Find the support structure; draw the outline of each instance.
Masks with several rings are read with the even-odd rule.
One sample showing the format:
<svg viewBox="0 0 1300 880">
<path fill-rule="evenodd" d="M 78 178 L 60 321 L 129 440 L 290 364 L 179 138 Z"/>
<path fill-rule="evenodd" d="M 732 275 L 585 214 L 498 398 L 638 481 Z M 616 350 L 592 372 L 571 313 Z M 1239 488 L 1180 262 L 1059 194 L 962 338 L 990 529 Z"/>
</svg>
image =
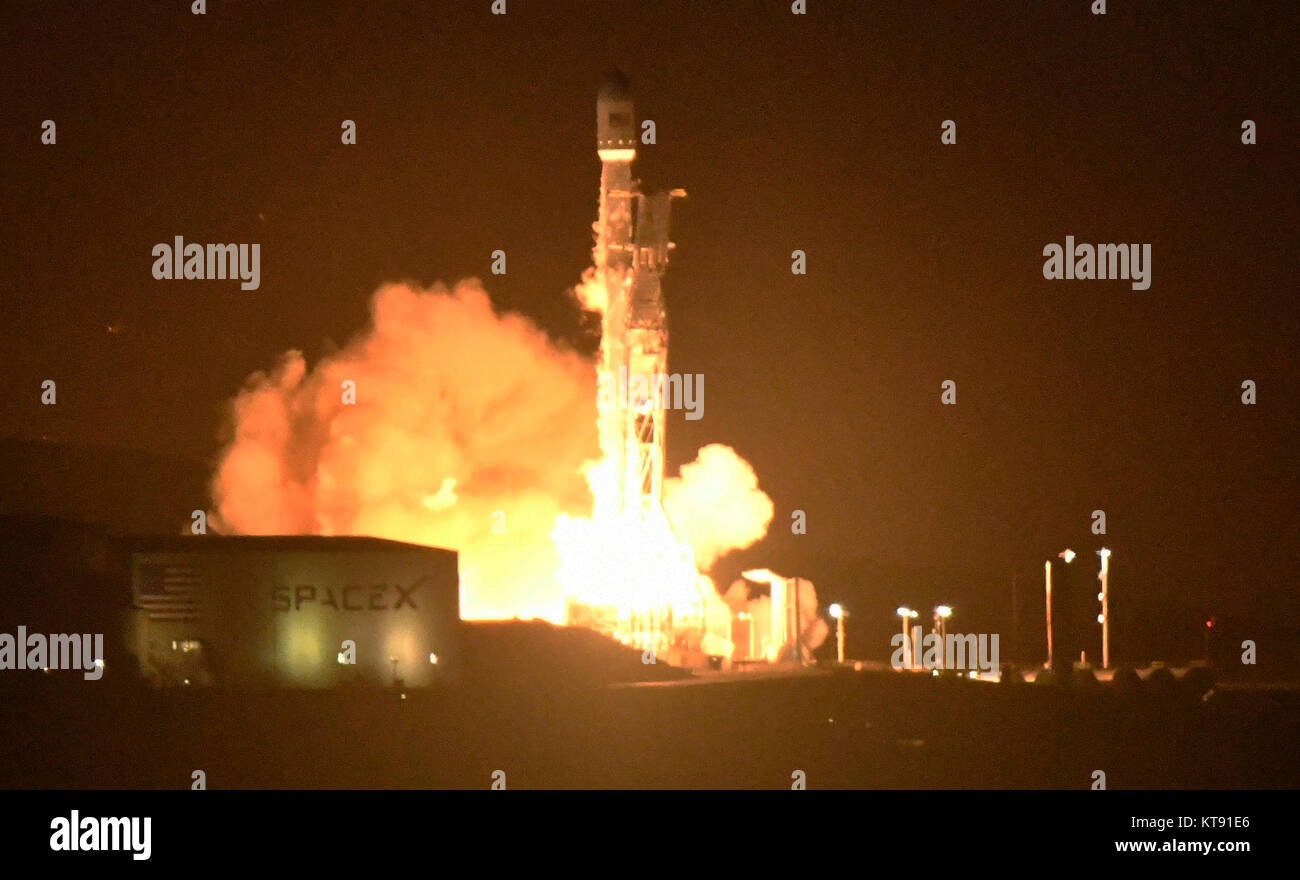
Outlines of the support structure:
<svg viewBox="0 0 1300 880">
<path fill-rule="evenodd" d="M 603 318 L 600 372 L 619 390 L 617 412 L 601 412 L 601 419 L 618 420 L 620 514 L 630 513 L 643 517 L 662 517 L 665 458 L 665 408 L 668 336 L 660 279 L 667 266 L 672 243 L 668 240 L 671 199 L 686 195 L 681 189 L 649 195 L 639 192 L 631 174 L 637 143 L 634 111 L 627 79 L 617 72 L 608 76 L 599 91 L 597 105 L 597 149 L 603 166 L 595 259 L 596 270 L 608 298 Z"/>
<path fill-rule="evenodd" d="M 653 558 L 640 560 L 624 602 L 617 609 L 619 637 L 640 647 L 668 648 L 707 633 L 704 597 L 693 598 L 700 585 L 692 551 L 673 531 L 663 504 L 668 376 L 668 332 L 660 281 L 673 246 L 668 237 L 671 200 L 686 194 L 681 190 L 649 194 L 641 192 L 632 172 L 639 140 L 627 78 L 616 72 L 606 77 L 597 96 L 597 150 L 602 170 L 593 264 L 603 300 L 598 380 L 605 391 L 597 395 L 598 424 L 604 460 L 612 470 L 608 490 L 596 499 L 595 517 L 617 525 L 617 532 Z"/>
</svg>

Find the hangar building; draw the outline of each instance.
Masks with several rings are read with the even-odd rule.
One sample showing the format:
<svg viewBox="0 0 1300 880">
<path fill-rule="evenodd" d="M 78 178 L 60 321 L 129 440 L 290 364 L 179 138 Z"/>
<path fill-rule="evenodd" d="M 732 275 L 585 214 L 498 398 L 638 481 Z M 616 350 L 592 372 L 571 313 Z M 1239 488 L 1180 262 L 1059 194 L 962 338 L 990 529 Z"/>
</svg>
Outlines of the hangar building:
<svg viewBox="0 0 1300 880">
<path fill-rule="evenodd" d="M 145 678 L 159 685 L 276 686 L 322 688 L 354 683 L 423 686 L 453 679 L 458 671 L 460 633 L 458 560 L 456 552 L 368 537 L 328 536 L 178 536 L 117 538 L 120 559 L 129 569 L 131 604 L 127 626 L 127 651 L 135 657 Z"/>
</svg>

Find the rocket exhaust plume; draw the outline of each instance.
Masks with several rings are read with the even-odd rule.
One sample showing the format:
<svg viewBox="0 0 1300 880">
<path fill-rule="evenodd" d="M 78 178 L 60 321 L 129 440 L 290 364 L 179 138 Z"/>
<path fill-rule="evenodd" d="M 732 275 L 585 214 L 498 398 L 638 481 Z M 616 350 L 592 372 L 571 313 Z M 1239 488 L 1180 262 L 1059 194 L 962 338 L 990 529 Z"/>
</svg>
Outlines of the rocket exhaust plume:
<svg viewBox="0 0 1300 880">
<path fill-rule="evenodd" d="M 371 325 L 309 371 L 302 353 L 290 350 L 272 371 L 254 373 L 230 406 L 229 437 L 212 482 L 215 530 L 234 533 L 368 535 L 460 550 L 462 575 L 462 614 L 467 618 L 534 617 L 563 622 L 566 598 L 558 576 L 562 563 L 551 535 L 558 522 L 578 522 L 593 511 L 592 494 L 582 474 L 601 470 L 592 363 L 555 344 L 523 316 L 495 312 L 479 282 L 471 279 L 451 289 L 388 285 L 374 293 Z M 728 447 L 711 444 L 666 485 L 668 504 L 699 565 L 706 566 L 723 553 L 761 538 L 772 515 L 772 502 L 759 490 L 752 469 Z M 345 403 L 347 381 L 355 391 L 355 403 Z"/>
<path fill-rule="evenodd" d="M 368 535 L 456 549 L 461 555 L 463 617 L 469 618 L 532 617 L 592 625 L 634 645 L 668 650 L 688 642 L 696 652 L 731 654 L 728 628 L 732 612 L 705 573 L 718 557 L 762 539 L 774 512 L 751 467 L 726 445 L 710 444 L 674 478 L 665 474 L 663 404 L 620 406 L 597 394 L 598 379 L 623 367 L 636 374 L 666 373 L 667 335 L 658 280 L 667 262 L 667 205 L 681 191 L 645 196 L 635 191 L 629 167 L 635 154 L 632 110 L 625 80 L 614 78 L 601 90 L 597 140 L 603 168 L 593 264 L 574 291 L 578 304 L 602 317 L 601 349 L 595 363 L 553 341 L 522 315 L 497 312 L 477 279 L 421 290 L 408 284 L 386 284 L 373 297 L 370 324 L 344 347 L 309 369 L 301 352 L 287 352 L 273 371 L 254 373 L 231 405 L 227 442 L 212 482 L 215 529 L 250 534 Z"/>
</svg>

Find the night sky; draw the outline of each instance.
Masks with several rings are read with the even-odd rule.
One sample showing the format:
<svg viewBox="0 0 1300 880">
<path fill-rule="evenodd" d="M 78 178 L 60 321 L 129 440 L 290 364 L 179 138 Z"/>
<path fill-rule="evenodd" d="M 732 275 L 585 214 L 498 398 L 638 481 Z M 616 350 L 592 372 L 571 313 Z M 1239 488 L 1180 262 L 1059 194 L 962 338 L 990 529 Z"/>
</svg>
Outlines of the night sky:
<svg viewBox="0 0 1300 880">
<path fill-rule="evenodd" d="M 1296 635 L 1297 471 L 1296 417 L 1296 15 L 1293 2 L 1108 3 L 1108 15 L 1092 16 L 1089 2 L 874 4 L 812 0 L 801 17 L 785 2 L 509 2 L 506 17 L 474 2 L 209 2 L 205 17 L 176 0 L 151 4 L 8 2 L 0 12 L 0 186 L 8 220 L 0 262 L 7 331 L 0 335 L 0 435 L 140 448 L 211 464 L 226 403 L 248 375 L 298 347 L 313 361 L 366 325 L 368 297 L 382 281 L 482 279 L 499 307 L 527 314 L 556 338 L 590 353 L 596 344 L 567 292 L 589 262 L 600 170 L 594 147 L 595 91 L 605 71 L 618 66 L 631 79 L 638 118 L 656 120 L 657 145 L 641 147 L 635 171 L 649 188 L 683 186 L 690 197 L 674 206 L 675 259 L 664 280 L 671 335 L 670 370 L 706 376 L 703 420 L 669 414 L 670 471 L 711 441 L 729 444 L 751 463 L 778 510 L 768 539 L 716 567 L 723 583 L 752 563 L 813 578 L 823 593 L 891 626 L 893 606 L 947 600 L 987 627 L 1002 622 L 1012 578 L 1041 593 L 1042 561 L 1070 545 L 1094 567 L 1098 547 L 1113 549 L 1111 588 L 1130 611 L 1127 635 L 1192 626 L 1212 612 Z M 154 281 L 150 248 L 177 235 L 196 242 L 260 242 L 261 289 L 241 292 L 237 283 Z M 1042 248 L 1070 235 L 1082 243 L 1150 242 L 1153 282 L 1044 280 Z M 40 382 L 58 380 L 59 406 L 40 406 Z M 490 252 L 507 250 L 509 275 L 490 276 Z M 357 146 L 340 144 L 341 120 L 357 121 Z M 57 146 L 39 143 L 43 119 L 57 121 Z M 807 511 L 807 535 L 790 534 L 791 510 Z M 957 382 L 957 405 L 940 405 L 942 380 Z M 793 249 L 807 251 L 807 276 L 790 273 Z M 1092 510 L 1106 511 L 1107 536 L 1090 534 Z M 957 144 L 939 143 L 944 119 L 956 121 Z M 1258 144 L 1242 145 L 1243 119 L 1256 121 Z M 1257 382 L 1258 404 L 1241 403 L 1245 379 Z"/>
</svg>

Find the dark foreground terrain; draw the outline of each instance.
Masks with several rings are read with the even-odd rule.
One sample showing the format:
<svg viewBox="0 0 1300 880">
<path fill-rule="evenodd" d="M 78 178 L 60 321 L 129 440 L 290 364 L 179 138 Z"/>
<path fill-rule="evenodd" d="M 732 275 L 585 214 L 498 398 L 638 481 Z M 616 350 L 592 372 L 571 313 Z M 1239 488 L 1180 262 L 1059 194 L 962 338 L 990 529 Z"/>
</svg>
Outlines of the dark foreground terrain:
<svg viewBox="0 0 1300 880">
<path fill-rule="evenodd" d="M 0 788 L 189 788 L 193 770 L 204 770 L 209 788 L 489 787 L 500 769 L 509 788 L 594 787 L 789 788 L 794 771 L 805 771 L 808 788 L 1089 788 L 1095 770 L 1104 770 L 1108 788 L 1300 788 L 1294 741 L 1300 726 L 1300 691 L 1276 689 L 1216 689 L 1203 696 L 1183 683 L 1132 688 L 994 684 L 888 674 L 843 672 L 810 676 L 617 687 L 558 682 L 534 669 L 507 684 L 468 683 L 435 691 L 364 690 L 325 692 L 232 692 L 217 690 L 150 690 L 65 676 L 26 675 L 8 678 L 0 705 Z"/>
</svg>

